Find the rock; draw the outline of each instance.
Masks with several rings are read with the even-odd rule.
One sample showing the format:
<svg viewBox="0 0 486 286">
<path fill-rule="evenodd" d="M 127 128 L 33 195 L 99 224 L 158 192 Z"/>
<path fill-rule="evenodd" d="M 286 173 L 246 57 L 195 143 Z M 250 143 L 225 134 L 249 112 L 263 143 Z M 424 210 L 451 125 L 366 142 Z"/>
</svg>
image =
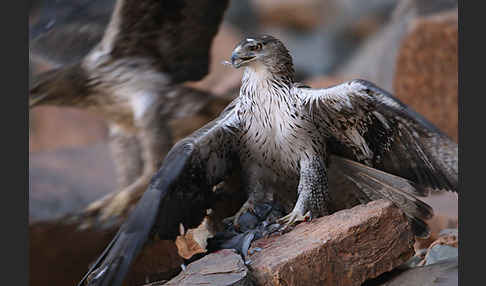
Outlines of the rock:
<svg viewBox="0 0 486 286">
<path fill-rule="evenodd" d="M 425 265 L 430 265 L 438 262 L 444 260 L 452 258 L 457 258 L 458 256 L 458 249 L 455 247 L 450 246 L 446 245 L 438 244 L 430 248 L 425 258 L 426 262 Z"/>
<path fill-rule="evenodd" d="M 415 251 L 414 257 L 407 262 L 400 267 L 404 269 L 411 268 L 418 266 L 428 265 L 440 262 L 440 261 L 458 257 L 458 229 L 444 229 L 439 233 L 439 237 L 437 238 L 425 248 L 419 249 Z M 416 242 L 415 246 L 416 250 L 418 246 L 419 246 Z M 435 236 L 432 233 L 431 237 Z"/>
<path fill-rule="evenodd" d="M 439 234 L 439 238 L 431 244 L 429 248 L 439 244 L 442 245 L 447 245 L 453 247 L 458 248 L 458 230 L 456 229 L 443 229 Z"/>
<path fill-rule="evenodd" d="M 458 134 L 458 10 L 453 11 L 436 14 L 430 16 L 418 18 L 411 23 L 411 27 L 407 35 L 403 40 L 398 53 L 393 85 L 396 96 L 439 127 L 443 131 L 457 141 Z"/>
<path fill-rule="evenodd" d="M 165 283 L 154 283 L 144 286 L 163 285 L 193 285 L 238 286 L 249 286 L 254 285 L 250 279 L 248 270 L 241 257 L 234 250 L 224 249 L 208 255 L 188 265 L 182 273 Z"/>
<path fill-rule="evenodd" d="M 458 280 L 458 262 L 457 257 L 453 259 L 449 259 L 435 264 L 413 268 L 405 271 L 393 271 L 390 273 L 386 273 L 375 279 L 365 282 L 362 286 L 418 286 L 416 285 L 425 286 L 455 286 L 459 285 Z"/>
<path fill-rule="evenodd" d="M 396 64 L 399 51 L 402 41 L 408 34 L 411 23 L 416 19 L 434 14 L 457 9 L 457 1 L 449 0 L 435 0 L 431 1 L 411 0 L 399 1 L 390 20 L 382 29 L 371 36 L 363 43 L 357 52 L 347 60 L 347 62 L 338 69 L 335 74 L 341 76 L 366 79 L 389 91 L 393 91 Z"/>
<path fill-rule="evenodd" d="M 329 216 L 316 219 L 310 223 L 303 223 L 296 226 L 292 231 L 281 236 L 273 236 L 256 241 L 252 246 L 263 249 L 250 255 L 250 269 L 258 285 L 359 285 L 367 279 L 373 278 L 400 265 L 412 257 L 414 237 L 404 214 L 389 201 L 379 200 L 335 213 Z"/>
<path fill-rule="evenodd" d="M 440 232 L 440 237 L 436 240 L 430 245 L 424 258 L 420 265 L 428 265 L 433 264 L 446 259 L 458 257 L 458 233 L 457 229 L 445 229 Z"/>
</svg>

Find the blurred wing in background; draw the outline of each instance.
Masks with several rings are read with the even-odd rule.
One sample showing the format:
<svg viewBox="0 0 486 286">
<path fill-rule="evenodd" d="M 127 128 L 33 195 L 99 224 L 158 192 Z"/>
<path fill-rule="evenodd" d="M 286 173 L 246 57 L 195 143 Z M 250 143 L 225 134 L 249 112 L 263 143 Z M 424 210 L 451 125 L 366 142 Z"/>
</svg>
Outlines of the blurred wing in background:
<svg viewBox="0 0 486 286">
<path fill-rule="evenodd" d="M 46 0 L 38 0 L 34 4 L 30 12 L 31 19 L 29 41 L 31 61 L 35 63 L 42 62 L 57 66 L 73 63 L 82 59 L 102 39 L 105 29 L 109 22 L 115 4 L 115 0 L 62 0 L 58 1 Z"/>
<path fill-rule="evenodd" d="M 169 74 L 173 83 L 199 80 L 208 73 L 209 63 L 209 51 L 212 40 L 217 32 L 229 0 L 207 1 L 156 1 L 118 0 L 115 5 L 113 0 L 103 0 L 99 1 L 87 0 L 63 1 L 46 1 L 34 6 L 32 14 L 39 14 L 30 31 L 30 45 L 31 61 L 46 61 L 55 66 L 73 63 L 81 59 L 91 51 L 101 39 L 100 49 L 115 59 L 135 57 L 148 59 L 158 71 Z"/>
<path fill-rule="evenodd" d="M 194 81 L 200 79 L 208 73 L 209 63 L 209 49 L 213 38 L 217 32 L 225 10 L 228 4 L 229 0 L 205 1 L 189 1 L 185 0 L 171 1 L 149 0 L 142 1 L 134 0 L 119 0 L 116 4 L 112 18 L 101 43 L 101 50 L 108 53 L 115 58 L 141 57 L 150 59 L 157 70 L 170 75 L 173 83 L 177 83 L 190 80 Z"/>
</svg>

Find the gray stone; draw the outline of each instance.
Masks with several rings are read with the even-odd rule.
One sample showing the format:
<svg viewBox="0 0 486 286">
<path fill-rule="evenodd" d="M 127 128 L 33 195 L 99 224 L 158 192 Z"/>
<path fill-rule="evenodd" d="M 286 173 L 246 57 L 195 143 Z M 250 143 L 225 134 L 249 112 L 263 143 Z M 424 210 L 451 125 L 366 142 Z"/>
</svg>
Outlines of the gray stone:
<svg viewBox="0 0 486 286">
<path fill-rule="evenodd" d="M 371 286 L 426 286 L 458 286 L 458 261 L 456 257 L 452 259 L 444 260 L 438 263 L 426 266 L 413 268 L 403 272 L 392 274 L 388 273 L 374 280 L 367 281 L 364 285 Z M 384 277 L 386 276 L 392 276 L 390 277 Z"/>
<path fill-rule="evenodd" d="M 426 261 L 425 265 L 429 265 L 437 263 L 440 261 L 452 258 L 457 258 L 458 256 L 458 249 L 454 247 L 447 245 L 437 244 L 431 248 L 425 257 Z"/>
<path fill-rule="evenodd" d="M 250 286 L 254 285 L 250 279 L 248 270 L 241 257 L 234 250 L 224 249 L 208 255 L 186 266 L 184 271 L 163 285 L 203 285 L 226 286 Z"/>
</svg>

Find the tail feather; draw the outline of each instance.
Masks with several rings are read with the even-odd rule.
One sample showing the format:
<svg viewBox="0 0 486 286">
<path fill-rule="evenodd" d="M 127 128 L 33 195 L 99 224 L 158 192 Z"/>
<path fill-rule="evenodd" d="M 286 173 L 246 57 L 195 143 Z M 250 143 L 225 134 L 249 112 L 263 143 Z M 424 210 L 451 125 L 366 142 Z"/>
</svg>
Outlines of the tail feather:
<svg viewBox="0 0 486 286">
<path fill-rule="evenodd" d="M 424 220 L 430 219 L 433 215 L 433 209 L 427 204 L 416 198 L 416 196 L 424 197 L 428 194 L 427 190 L 418 186 L 412 182 L 402 178 L 367 166 L 356 162 L 339 157 L 333 157 L 332 164 L 337 164 L 345 177 L 356 185 L 360 193 L 358 197 L 362 204 L 373 200 L 382 199 L 387 199 L 391 201 L 401 209 L 409 219 L 414 234 L 419 237 L 429 237 L 430 231 Z"/>
</svg>

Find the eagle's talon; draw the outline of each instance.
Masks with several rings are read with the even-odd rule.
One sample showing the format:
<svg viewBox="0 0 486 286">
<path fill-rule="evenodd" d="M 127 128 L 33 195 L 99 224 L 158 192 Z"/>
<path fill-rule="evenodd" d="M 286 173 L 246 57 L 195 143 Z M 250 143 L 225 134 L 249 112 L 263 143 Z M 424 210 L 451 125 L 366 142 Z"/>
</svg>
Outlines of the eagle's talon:
<svg viewBox="0 0 486 286">
<path fill-rule="evenodd" d="M 104 222 L 116 217 L 126 215 L 130 210 L 129 206 L 131 205 L 133 200 L 137 197 L 135 193 L 127 190 L 114 194 L 110 194 L 92 203 L 84 210 L 83 215 L 88 224 L 93 224 L 97 222 Z"/>
<path fill-rule="evenodd" d="M 255 214 L 254 205 L 251 201 L 247 200 L 234 216 L 228 217 L 223 220 L 223 222 L 230 223 L 230 221 L 237 230 L 239 227 L 239 220 L 242 215 L 248 211 Z"/>
<path fill-rule="evenodd" d="M 302 215 L 298 212 L 294 210 L 295 211 L 293 211 L 287 215 L 277 220 L 277 223 L 282 224 L 283 224 L 283 227 L 278 230 L 284 233 L 285 233 L 291 230 L 293 226 L 297 225 L 298 223 L 306 221 L 310 221 L 312 218 L 311 212 L 309 211 L 304 215 Z"/>
</svg>

